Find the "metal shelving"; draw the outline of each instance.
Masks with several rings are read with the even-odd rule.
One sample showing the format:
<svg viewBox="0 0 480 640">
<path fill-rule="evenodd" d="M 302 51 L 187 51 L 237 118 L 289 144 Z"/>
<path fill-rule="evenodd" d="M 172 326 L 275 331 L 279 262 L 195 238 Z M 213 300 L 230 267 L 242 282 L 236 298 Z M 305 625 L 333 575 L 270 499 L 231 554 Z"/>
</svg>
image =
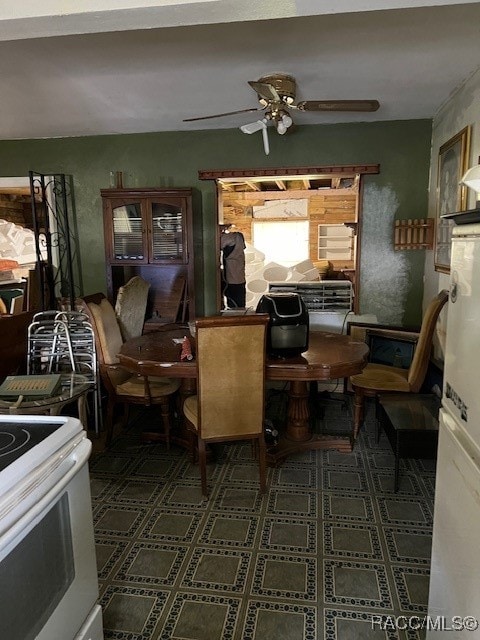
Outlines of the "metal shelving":
<svg viewBox="0 0 480 640">
<path fill-rule="evenodd" d="M 293 292 L 297 293 L 302 297 L 309 312 L 332 312 L 339 311 L 347 312 L 353 310 L 353 291 L 352 282 L 345 280 L 322 280 L 324 281 L 302 282 L 272 282 L 269 286 L 269 291 L 274 292 Z"/>
</svg>

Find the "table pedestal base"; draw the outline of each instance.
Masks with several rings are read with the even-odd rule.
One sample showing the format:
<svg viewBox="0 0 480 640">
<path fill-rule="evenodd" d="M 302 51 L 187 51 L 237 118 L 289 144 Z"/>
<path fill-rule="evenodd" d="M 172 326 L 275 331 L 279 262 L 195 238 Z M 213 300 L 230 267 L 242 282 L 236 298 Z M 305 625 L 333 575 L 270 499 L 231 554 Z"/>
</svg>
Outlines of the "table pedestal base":
<svg viewBox="0 0 480 640">
<path fill-rule="evenodd" d="M 326 434 L 315 434 L 307 440 L 300 442 L 291 440 L 282 435 L 276 445 L 267 450 L 267 464 L 274 467 L 280 465 L 289 456 L 311 450 L 333 449 L 343 453 L 350 453 L 353 449 L 352 441 L 350 436 L 338 436 Z"/>
<path fill-rule="evenodd" d="M 296 453 L 301 453 L 309 450 L 326 449 L 333 449 L 345 453 L 350 453 L 353 449 L 353 437 L 348 433 L 339 435 L 326 433 L 320 434 L 312 432 L 310 421 L 309 390 L 307 381 L 295 380 L 290 382 L 287 412 L 287 424 L 285 433 L 281 434 L 278 444 L 267 449 L 267 463 L 271 466 L 276 466 L 282 463 L 285 458 Z"/>
<path fill-rule="evenodd" d="M 287 416 L 287 425 L 285 433 L 281 434 L 277 444 L 267 449 L 267 465 L 274 467 L 281 465 L 285 459 L 294 454 L 312 450 L 325 449 L 336 450 L 343 453 L 350 453 L 353 449 L 353 437 L 349 434 L 342 435 L 330 434 L 312 434 L 310 420 L 309 396 L 307 382 L 295 380 L 290 383 Z M 170 431 L 170 443 L 189 449 L 192 435 L 188 430 L 182 418 Z M 165 434 L 160 431 L 144 431 L 141 436 L 143 442 L 166 442 Z M 194 380 L 184 379 L 180 390 L 181 400 L 180 406 L 183 406 L 184 398 L 195 392 Z M 207 448 L 207 461 L 212 461 L 214 457 L 211 450 Z"/>
</svg>

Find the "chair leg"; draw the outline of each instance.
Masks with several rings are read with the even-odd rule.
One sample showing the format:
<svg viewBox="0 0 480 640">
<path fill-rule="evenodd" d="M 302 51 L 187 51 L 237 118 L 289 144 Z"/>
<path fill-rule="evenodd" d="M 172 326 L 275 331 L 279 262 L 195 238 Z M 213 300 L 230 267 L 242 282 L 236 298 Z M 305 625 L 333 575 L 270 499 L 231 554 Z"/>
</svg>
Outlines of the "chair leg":
<svg viewBox="0 0 480 640">
<path fill-rule="evenodd" d="M 171 427 L 170 418 L 170 413 L 169 398 L 167 397 L 164 402 L 161 403 L 161 417 L 163 425 L 167 450 L 171 449 L 170 448 L 170 431 Z"/>
<path fill-rule="evenodd" d="M 197 440 L 193 431 L 189 428 L 187 432 L 188 438 L 188 448 L 189 456 L 191 464 L 195 464 L 197 460 L 197 449 L 196 444 Z"/>
<path fill-rule="evenodd" d="M 353 437 L 353 441 L 355 442 L 362 424 L 364 416 L 364 405 L 365 401 L 363 392 L 359 389 L 355 388 L 354 391 L 355 392 L 354 399 L 354 420 Z"/>
<path fill-rule="evenodd" d="M 113 398 L 109 396 L 107 404 L 106 421 L 106 447 L 109 447 L 111 443 L 113 435 L 114 421 L 114 412 L 115 402 Z"/>
<path fill-rule="evenodd" d="M 379 400 L 378 395 L 377 395 L 375 399 L 375 438 L 376 444 L 378 444 L 380 440 L 381 432 L 381 419 L 380 412 L 381 412 Z"/>
<path fill-rule="evenodd" d="M 207 482 L 206 463 L 206 454 L 205 441 L 198 436 L 198 444 L 199 464 L 201 477 L 201 481 L 202 495 L 208 500 Z"/>
<path fill-rule="evenodd" d="M 263 494 L 266 490 L 266 448 L 265 439 L 263 433 L 258 437 L 258 453 L 259 465 L 260 487 L 260 492 Z"/>
</svg>

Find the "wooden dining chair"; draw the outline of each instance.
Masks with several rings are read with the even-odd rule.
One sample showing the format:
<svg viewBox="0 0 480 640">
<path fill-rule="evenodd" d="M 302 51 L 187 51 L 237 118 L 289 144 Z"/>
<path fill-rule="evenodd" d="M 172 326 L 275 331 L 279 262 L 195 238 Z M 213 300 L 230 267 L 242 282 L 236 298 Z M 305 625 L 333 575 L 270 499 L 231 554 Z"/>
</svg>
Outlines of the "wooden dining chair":
<svg viewBox="0 0 480 640">
<path fill-rule="evenodd" d="M 413 358 L 408 369 L 384 364 L 368 363 L 361 373 L 350 377 L 350 382 L 354 392 L 354 421 L 353 438 L 356 439 L 364 417 L 365 403 L 365 398 L 370 397 L 374 398 L 381 393 L 419 393 L 426 376 L 432 345 L 433 336 L 437 320 L 442 309 L 448 299 L 448 290 L 442 290 L 430 303 L 423 318 Z M 401 335 L 401 331 L 394 331 L 394 338 L 397 339 Z M 389 333 L 387 329 L 385 336 Z"/>
<path fill-rule="evenodd" d="M 129 404 L 140 404 L 145 406 L 160 405 L 163 426 L 167 447 L 169 443 L 171 423 L 170 416 L 170 397 L 180 388 L 180 380 L 163 377 L 151 377 L 133 374 L 120 366 L 118 356 L 123 340 L 113 306 L 104 295 L 99 293 L 83 298 L 83 306 L 91 321 L 95 337 L 100 376 L 108 395 L 106 418 L 106 446 L 110 445 L 113 435 L 115 404 L 123 404 L 127 410 Z"/>
<path fill-rule="evenodd" d="M 150 283 L 139 276 L 133 276 L 126 284 L 119 287 L 115 304 L 115 312 L 124 341 L 142 335 L 145 319 Z"/>
<path fill-rule="evenodd" d="M 264 313 L 250 315 L 212 317 L 196 319 L 197 395 L 187 397 L 184 403 L 184 415 L 197 438 L 202 494 L 208 499 L 206 469 L 206 443 L 245 440 L 252 440 L 258 442 L 260 489 L 263 493 L 266 488 L 266 449 L 264 435 L 266 332 L 269 316 Z"/>
</svg>

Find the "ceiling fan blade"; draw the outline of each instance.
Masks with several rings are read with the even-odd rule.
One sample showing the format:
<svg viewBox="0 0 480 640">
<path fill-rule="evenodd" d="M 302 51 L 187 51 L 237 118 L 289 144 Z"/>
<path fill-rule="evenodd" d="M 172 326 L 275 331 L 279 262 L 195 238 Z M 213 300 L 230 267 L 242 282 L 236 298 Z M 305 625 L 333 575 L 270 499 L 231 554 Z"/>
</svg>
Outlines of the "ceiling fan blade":
<svg viewBox="0 0 480 640">
<path fill-rule="evenodd" d="M 299 110 L 306 111 L 348 111 L 371 112 L 376 111 L 380 106 L 378 100 L 326 100 L 322 101 L 303 101 L 294 106 Z"/>
<path fill-rule="evenodd" d="M 263 98 L 268 101 L 281 102 L 281 99 L 277 91 L 273 85 L 266 83 L 255 81 L 248 81 L 248 83 L 254 90 L 259 95 Z"/>
<path fill-rule="evenodd" d="M 258 108 L 250 108 L 244 109 L 212 115 L 185 119 L 184 118 L 183 122 L 190 122 L 194 121 L 212 119 L 227 116 L 234 115 L 242 113 L 259 111 L 264 110 L 260 107 Z"/>
</svg>

